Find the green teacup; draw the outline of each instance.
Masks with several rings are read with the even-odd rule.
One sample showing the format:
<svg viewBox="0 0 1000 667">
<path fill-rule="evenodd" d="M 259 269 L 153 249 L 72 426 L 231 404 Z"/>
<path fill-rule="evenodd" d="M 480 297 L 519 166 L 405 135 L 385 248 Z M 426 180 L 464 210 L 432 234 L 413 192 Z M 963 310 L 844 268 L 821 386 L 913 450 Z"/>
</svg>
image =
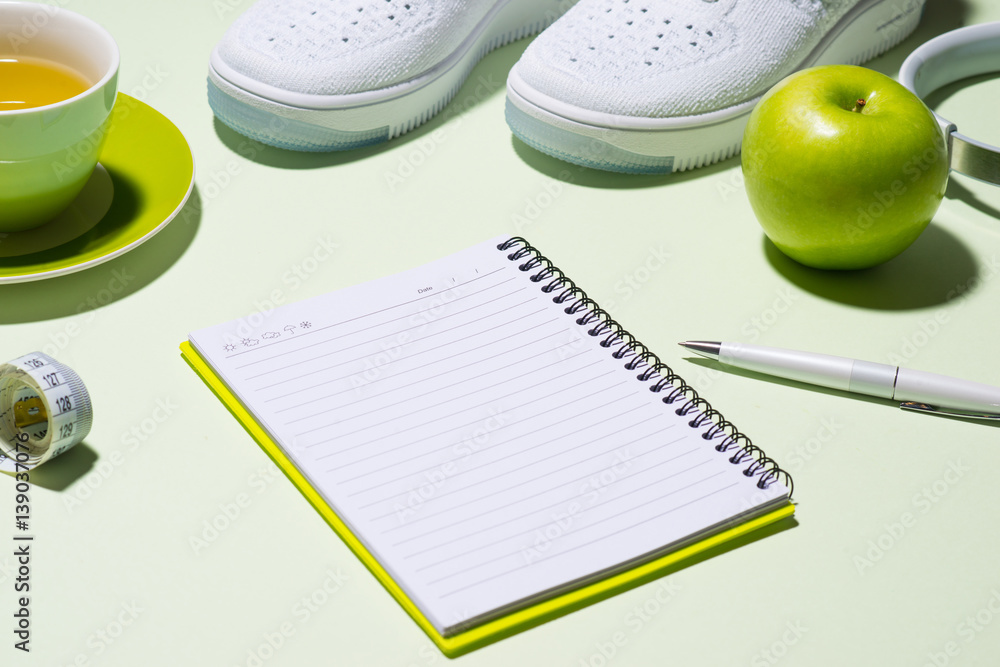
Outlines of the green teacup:
<svg viewBox="0 0 1000 667">
<path fill-rule="evenodd" d="M 117 46 L 110 34 L 95 22 L 68 10 L 29 2 L 0 2 L 0 59 L 41 59 L 75 70 L 90 86 L 79 94 L 44 106 L 0 111 L 0 233 L 18 232 L 45 224 L 70 205 L 86 183 L 97 164 L 109 125 L 110 114 L 116 98 L 119 55 Z"/>
</svg>

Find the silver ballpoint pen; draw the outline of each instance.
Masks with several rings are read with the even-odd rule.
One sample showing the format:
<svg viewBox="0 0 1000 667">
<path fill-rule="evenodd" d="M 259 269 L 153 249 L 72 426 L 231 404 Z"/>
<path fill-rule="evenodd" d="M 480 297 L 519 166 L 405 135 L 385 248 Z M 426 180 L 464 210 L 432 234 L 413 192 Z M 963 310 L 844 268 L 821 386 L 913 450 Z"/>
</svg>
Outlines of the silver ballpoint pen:
<svg viewBox="0 0 1000 667">
<path fill-rule="evenodd" d="M 899 401 L 902 409 L 972 419 L 1000 420 L 1000 388 L 988 385 L 937 374 L 835 356 L 730 342 L 687 341 L 679 344 L 700 355 L 734 367 L 834 389 Z"/>
</svg>

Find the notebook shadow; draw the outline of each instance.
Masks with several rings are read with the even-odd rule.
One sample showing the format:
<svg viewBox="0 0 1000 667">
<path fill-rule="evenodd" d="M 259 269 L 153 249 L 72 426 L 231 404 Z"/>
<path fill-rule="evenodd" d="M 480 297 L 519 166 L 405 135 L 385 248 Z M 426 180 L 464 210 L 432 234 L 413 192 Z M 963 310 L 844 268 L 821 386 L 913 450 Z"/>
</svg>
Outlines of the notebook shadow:
<svg viewBox="0 0 1000 667">
<path fill-rule="evenodd" d="M 720 557 L 732 551 L 738 550 L 752 544 L 796 527 L 800 524 L 794 516 L 789 516 L 752 531 L 741 536 L 707 549 L 684 559 L 664 569 L 647 574 L 632 581 L 626 590 L 632 590 L 641 586 L 655 581 L 714 558 Z M 587 606 L 621 593 L 621 590 L 613 590 L 599 597 L 592 599 L 587 599 L 584 603 L 569 607 L 565 613 Z"/>
<path fill-rule="evenodd" d="M 350 164 L 423 139 L 437 141 L 429 136 L 449 122 L 455 121 L 472 109 L 498 94 L 505 94 L 506 79 L 509 71 L 521 56 L 531 39 L 522 39 L 494 50 L 477 63 L 455 95 L 442 111 L 418 127 L 396 138 L 371 146 L 345 151 L 317 152 L 302 152 L 273 147 L 243 136 L 213 117 L 214 129 L 219 139 L 231 150 L 249 160 L 265 166 L 287 169 L 313 169 Z M 503 118 L 497 118 L 495 122 L 502 123 Z"/>
<path fill-rule="evenodd" d="M 912 246 L 894 259 L 873 268 L 853 271 L 833 271 L 810 268 L 792 260 L 775 247 L 765 235 L 763 239 L 763 250 L 768 261 L 779 274 L 803 290 L 829 300 L 858 307 L 879 310 L 914 310 L 941 305 L 978 288 L 980 265 L 966 246 L 954 235 L 932 222 Z"/>
<path fill-rule="evenodd" d="M 798 523 L 794 516 L 789 516 L 717 545 L 683 558 L 674 564 L 648 572 L 631 579 L 623 586 L 613 586 L 591 596 L 585 596 L 550 609 L 531 620 L 515 632 L 539 626 L 552 621 L 620 594 L 630 591 L 711 559 L 725 555 L 731 551 L 746 547 L 754 543 L 796 527 Z M 486 645 L 503 638 L 502 636 L 486 639 L 479 647 Z"/>
<path fill-rule="evenodd" d="M 29 476 L 31 485 L 54 491 L 61 492 L 90 472 L 94 467 L 99 458 L 98 453 L 85 443 L 81 442 L 63 454 L 30 471 Z"/>
<path fill-rule="evenodd" d="M 47 279 L 1 286 L 4 307 L 0 311 L 0 324 L 35 322 L 65 317 L 95 310 L 139 291 L 161 276 L 184 254 L 196 235 L 201 219 L 201 202 L 198 190 L 195 185 L 185 205 L 175 218 L 154 236 L 139 246 L 111 260 L 79 272 Z M 112 209 L 93 232 L 103 234 L 126 225 L 140 205 L 138 192 L 120 174 L 114 174 L 115 201 Z M 82 249 L 88 241 L 89 233 L 51 251 L 72 254 Z"/>
</svg>

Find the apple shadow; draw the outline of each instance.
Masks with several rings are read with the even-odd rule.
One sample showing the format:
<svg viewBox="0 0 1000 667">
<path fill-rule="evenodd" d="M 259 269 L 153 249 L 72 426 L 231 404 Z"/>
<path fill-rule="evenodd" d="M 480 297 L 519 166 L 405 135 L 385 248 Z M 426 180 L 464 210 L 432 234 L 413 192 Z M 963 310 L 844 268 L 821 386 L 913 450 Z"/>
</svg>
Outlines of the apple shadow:
<svg viewBox="0 0 1000 667">
<path fill-rule="evenodd" d="M 396 138 L 369 146 L 343 151 L 315 152 L 296 151 L 269 146 L 238 133 L 213 116 L 214 129 L 219 139 L 231 150 L 249 160 L 265 166 L 287 169 L 312 169 L 337 166 L 357 162 L 421 139 L 434 132 L 478 105 L 495 96 L 505 94 L 505 86 L 508 73 L 530 43 L 531 39 L 522 39 L 492 51 L 476 64 L 452 99 L 440 112 L 416 128 Z M 497 118 L 497 122 L 503 123 L 503 118 Z"/>
<path fill-rule="evenodd" d="M 835 271 L 816 269 L 802 265 L 783 254 L 767 237 L 763 237 L 764 253 L 771 266 L 785 278 L 802 289 L 825 299 L 857 307 L 879 310 L 913 310 L 934 307 L 945 303 L 977 287 L 980 267 L 970 250 L 955 236 L 940 226 L 932 222 L 914 244 L 899 256 L 881 265 L 869 269 L 850 271 Z"/>
</svg>

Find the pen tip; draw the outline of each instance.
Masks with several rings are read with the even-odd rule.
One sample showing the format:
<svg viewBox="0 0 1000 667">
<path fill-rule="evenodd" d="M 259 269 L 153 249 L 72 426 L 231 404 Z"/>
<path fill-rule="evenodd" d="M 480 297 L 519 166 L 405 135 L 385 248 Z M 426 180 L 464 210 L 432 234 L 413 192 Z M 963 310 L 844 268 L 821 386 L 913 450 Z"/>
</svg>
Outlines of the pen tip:
<svg viewBox="0 0 1000 667">
<path fill-rule="evenodd" d="M 678 344 L 679 345 L 700 355 L 712 359 L 718 359 L 721 347 L 721 343 L 717 342 L 699 341 L 686 341 Z"/>
</svg>

